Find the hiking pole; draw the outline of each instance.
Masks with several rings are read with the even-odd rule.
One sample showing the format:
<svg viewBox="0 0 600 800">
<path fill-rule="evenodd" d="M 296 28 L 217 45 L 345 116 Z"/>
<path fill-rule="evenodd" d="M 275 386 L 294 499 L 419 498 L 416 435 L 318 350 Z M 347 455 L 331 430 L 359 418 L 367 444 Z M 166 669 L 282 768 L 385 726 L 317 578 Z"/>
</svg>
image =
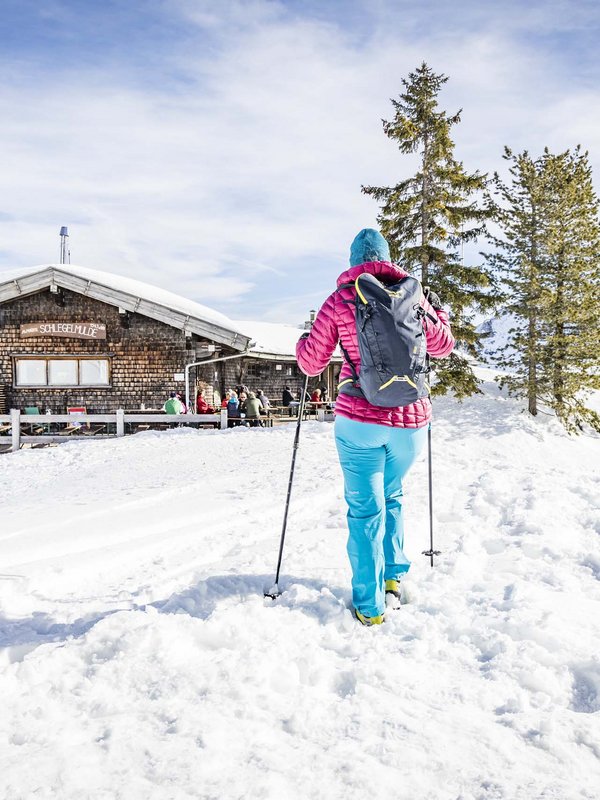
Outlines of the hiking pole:
<svg viewBox="0 0 600 800">
<path fill-rule="evenodd" d="M 264 597 L 268 597 L 274 600 L 282 594 L 279 588 L 279 578 L 283 552 L 291 493 L 300 433 L 300 428 L 304 411 L 305 400 L 308 389 L 308 384 L 309 376 L 306 374 L 299 409 L 299 413 L 294 440 L 292 457 L 283 522 L 280 542 L 278 559 L 274 584 L 270 589 L 264 591 Z"/>
<path fill-rule="evenodd" d="M 430 562 L 432 568 L 434 565 L 434 556 L 440 555 L 441 551 L 433 549 L 433 499 L 432 476 L 432 449 L 431 426 L 431 421 L 428 426 L 428 466 L 429 488 L 429 508 L 430 530 L 430 550 L 421 551 L 423 555 L 430 557 Z"/>
</svg>

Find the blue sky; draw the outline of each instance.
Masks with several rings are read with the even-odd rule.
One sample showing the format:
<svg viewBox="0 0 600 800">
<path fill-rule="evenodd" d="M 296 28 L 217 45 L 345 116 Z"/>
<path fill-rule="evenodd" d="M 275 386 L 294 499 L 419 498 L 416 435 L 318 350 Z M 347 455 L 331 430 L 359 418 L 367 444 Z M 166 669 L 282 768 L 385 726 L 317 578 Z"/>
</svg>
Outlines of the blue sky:
<svg viewBox="0 0 600 800">
<path fill-rule="evenodd" d="M 69 226 L 72 263 L 132 276 L 179 292 L 237 318 L 299 322 L 323 300 L 346 265 L 350 241 L 359 228 L 376 225 L 377 205 L 359 192 L 361 184 L 390 185 L 410 173 L 411 165 L 382 133 L 381 118 L 391 117 L 390 99 L 402 92 L 401 80 L 423 60 L 450 78 L 439 100 L 449 112 L 463 107 L 462 123 L 454 129 L 456 152 L 469 170 L 501 170 L 503 145 L 539 154 L 546 145 L 555 151 L 580 144 L 589 150 L 597 181 L 600 167 L 600 68 L 597 56 L 600 14 L 596 2 L 471 2 L 364 0 L 305 2 L 202 0 L 138 1 L 2 0 L 0 60 L 0 145 L 3 165 L 0 174 L 0 269 L 58 260 L 60 226 Z"/>
</svg>

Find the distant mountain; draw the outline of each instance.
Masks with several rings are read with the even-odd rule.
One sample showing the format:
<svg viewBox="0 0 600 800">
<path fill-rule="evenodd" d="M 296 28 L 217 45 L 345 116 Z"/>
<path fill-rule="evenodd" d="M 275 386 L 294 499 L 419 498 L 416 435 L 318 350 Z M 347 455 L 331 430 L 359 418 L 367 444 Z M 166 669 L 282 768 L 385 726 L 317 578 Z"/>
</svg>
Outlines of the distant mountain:
<svg viewBox="0 0 600 800">
<path fill-rule="evenodd" d="M 500 351 L 509 343 L 511 330 L 518 328 L 521 323 L 513 314 L 504 314 L 484 321 L 476 329 L 477 333 L 482 334 L 482 340 L 484 361 L 488 360 L 492 361 L 500 355 Z"/>
</svg>

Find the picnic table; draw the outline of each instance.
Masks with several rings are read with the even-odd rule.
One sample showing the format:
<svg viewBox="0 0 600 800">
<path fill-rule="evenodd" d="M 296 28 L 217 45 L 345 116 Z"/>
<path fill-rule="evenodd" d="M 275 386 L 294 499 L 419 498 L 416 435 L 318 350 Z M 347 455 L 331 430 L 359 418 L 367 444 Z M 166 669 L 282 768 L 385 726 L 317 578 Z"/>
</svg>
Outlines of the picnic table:
<svg viewBox="0 0 600 800">
<path fill-rule="evenodd" d="M 292 417 L 298 417 L 300 404 L 298 401 L 293 401 L 289 406 L 277 405 L 271 405 L 268 410 L 274 415 L 281 418 Z M 304 419 L 308 418 L 308 411 L 306 405 L 305 405 L 303 417 Z"/>
<path fill-rule="evenodd" d="M 328 401 L 306 401 L 304 406 L 303 419 L 317 418 L 318 410 L 323 409 L 327 412 L 333 412 L 335 403 Z M 289 406 L 271 405 L 269 410 L 278 417 L 284 419 L 287 417 L 297 418 L 299 413 L 300 401 L 293 401 Z"/>
</svg>

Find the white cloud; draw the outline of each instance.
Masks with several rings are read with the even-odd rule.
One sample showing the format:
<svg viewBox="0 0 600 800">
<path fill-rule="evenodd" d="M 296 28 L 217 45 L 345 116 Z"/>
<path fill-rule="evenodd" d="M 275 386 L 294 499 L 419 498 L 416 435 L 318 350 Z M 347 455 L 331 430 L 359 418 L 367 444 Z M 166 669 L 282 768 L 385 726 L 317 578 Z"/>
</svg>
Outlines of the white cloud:
<svg viewBox="0 0 600 800">
<path fill-rule="evenodd" d="M 389 99 L 401 93 L 401 80 L 423 60 L 450 77 L 440 103 L 451 112 L 463 106 L 463 121 L 455 130 L 457 153 L 468 169 L 500 168 L 503 144 L 540 152 L 545 144 L 560 150 L 581 142 L 597 160 L 600 107 L 597 88 L 574 85 L 545 52 L 522 39 L 523 30 L 554 31 L 564 4 L 554 2 L 544 14 L 539 6 L 504 19 L 491 5 L 465 3 L 463 16 L 443 9 L 449 23 L 427 27 L 427 13 L 443 7 L 438 2 L 398 14 L 398 3 L 350 4 L 364 25 L 348 28 L 344 16 L 306 19 L 280 2 L 167 3 L 169 11 L 187 14 L 188 41 L 175 44 L 170 58 L 153 64 L 148 46 L 148 82 L 141 85 L 123 78 L 122 67 L 61 73 L 60 80 L 15 81 L 0 88 L 3 117 L 0 139 L 4 162 L 0 182 L 4 211 L 14 219 L 1 221 L 5 267 L 56 260 L 60 225 L 69 225 L 74 262 L 152 281 L 236 316 L 251 317 L 253 305 L 264 319 L 287 321 L 300 318 L 335 286 L 335 276 L 345 268 L 349 243 L 359 228 L 375 224 L 377 204 L 360 193 L 360 184 L 391 185 L 408 172 L 407 162 L 383 134 L 380 120 L 393 114 Z M 581 9 L 570 21 L 584 30 L 593 10 Z"/>
</svg>

